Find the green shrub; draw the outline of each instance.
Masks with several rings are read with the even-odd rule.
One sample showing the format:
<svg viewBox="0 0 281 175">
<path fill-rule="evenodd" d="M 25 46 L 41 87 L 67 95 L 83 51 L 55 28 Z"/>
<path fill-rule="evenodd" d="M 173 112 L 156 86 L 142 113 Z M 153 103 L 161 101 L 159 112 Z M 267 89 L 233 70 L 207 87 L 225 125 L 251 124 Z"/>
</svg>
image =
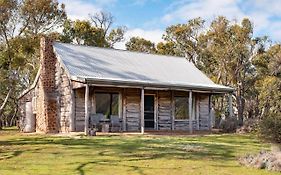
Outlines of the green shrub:
<svg viewBox="0 0 281 175">
<path fill-rule="evenodd" d="M 279 115 L 275 116 L 271 115 L 272 116 L 265 117 L 260 121 L 259 126 L 259 134 L 261 138 L 272 143 L 276 143 L 280 144 L 281 142 L 281 116 Z"/>
</svg>

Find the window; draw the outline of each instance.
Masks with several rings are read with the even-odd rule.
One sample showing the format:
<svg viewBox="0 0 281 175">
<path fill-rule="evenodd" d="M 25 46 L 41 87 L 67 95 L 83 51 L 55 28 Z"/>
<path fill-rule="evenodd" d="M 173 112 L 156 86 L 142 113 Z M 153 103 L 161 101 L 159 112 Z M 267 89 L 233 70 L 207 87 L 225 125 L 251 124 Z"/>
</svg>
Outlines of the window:
<svg viewBox="0 0 281 175">
<path fill-rule="evenodd" d="M 174 98 L 175 100 L 175 119 L 178 120 L 189 119 L 189 107 L 188 102 L 189 98 L 187 97 L 176 97 Z"/>
<path fill-rule="evenodd" d="M 118 107 L 119 95 L 118 93 L 95 93 L 96 109 L 96 113 L 101 113 L 105 115 L 108 119 L 110 116 L 111 115 L 119 115 L 118 111 L 119 105 Z"/>
</svg>

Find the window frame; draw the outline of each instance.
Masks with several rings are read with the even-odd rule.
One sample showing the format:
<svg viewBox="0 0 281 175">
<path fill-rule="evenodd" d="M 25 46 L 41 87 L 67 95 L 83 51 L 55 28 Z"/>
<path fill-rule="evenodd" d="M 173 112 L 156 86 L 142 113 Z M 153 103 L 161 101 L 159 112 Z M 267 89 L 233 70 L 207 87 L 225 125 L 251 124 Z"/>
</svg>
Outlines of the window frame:
<svg viewBox="0 0 281 175">
<path fill-rule="evenodd" d="M 182 96 L 176 95 L 173 97 L 174 101 L 174 121 L 188 121 L 189 119 L 189 96 Z M 187 104 L 186 108 L 187 106 L 187 116 L 188 114 L 187 118 L 183 119 L 177 119 L 176 116 L 176 98 L 186 98 L 187 100 L 186 102 Z"/>
<path fill-rule="evenodd" d="M 98 113 L 97 110 L 97 103 L 96 94 L 110 94 L 110 106 L 109 111 L 110 109 L 109 115 L 104 114 L 102 115 L 105 115 L 106 118 L 110 118 L 110 115 L 112 115 L 112 110 L 113 112 L 112 108 L 113 100 L 112 102 L 113 97 L 113 94 L 117 95 L 118 98 L 117 103 L 117 114 L 115 114 L 119 116 L 120 119 L 120 116 L 120 92 L 114 91 L 94 91 L 94 106 L 95 110 L 93 111 L 97 114 Z"/>
</svg>

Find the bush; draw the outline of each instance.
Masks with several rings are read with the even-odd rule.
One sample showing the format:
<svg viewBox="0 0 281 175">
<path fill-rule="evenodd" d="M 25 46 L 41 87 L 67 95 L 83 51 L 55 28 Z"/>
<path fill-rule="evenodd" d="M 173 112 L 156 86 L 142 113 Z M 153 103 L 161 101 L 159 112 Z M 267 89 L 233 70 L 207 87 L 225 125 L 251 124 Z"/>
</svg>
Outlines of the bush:
<svg viewBox="0 0 281 175">
<path fill-rule="evenodd" d="M 247 119 L 243 122 L 243 126 L 242 126 L 236 130 L 236 132 L 241 134 L 248 133 L 257 133 L 258 125 L 259 120 L 255 118 L 250 118 L 252 119 Z"/>
<path fill-rule="evenodd" d="M 262 139 L 270 142 L 273 143 L 281 144 L 281 116 L 274 116 L 270 115 L 272 116 L 265 117 L 260 121 L 259 126 L 259 134 Z"/>
<path fill-rule="evenodd" d="M 228 117 L 224 119 L 221 119 L 219 126 L 219 130 L 220 129 L 222 130 L 222 132 L 227 133 L 232 133 L 236 131 L 237 127 L 237 119 L 234 117 Z"/>
<path fill-rule="evenodd" d="M 252 155 L 248 155 L 239 159 L 239 163 L 242 165 L 250 167 L 252 167 L 260 169 L 264 169 L 281 172 L 281 152 L 274 153 L 270 152 L 262 151 L 258 154 Z"/>
</svg>

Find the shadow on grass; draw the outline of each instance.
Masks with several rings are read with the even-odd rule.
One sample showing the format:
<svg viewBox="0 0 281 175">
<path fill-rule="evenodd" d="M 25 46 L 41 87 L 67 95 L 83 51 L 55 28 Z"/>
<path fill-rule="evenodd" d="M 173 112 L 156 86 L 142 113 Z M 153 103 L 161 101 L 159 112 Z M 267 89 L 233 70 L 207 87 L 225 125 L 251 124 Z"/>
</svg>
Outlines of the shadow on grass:
<svg viewBox="0 0 281 175">
<path fill-rule="evenodd" d="M 22 154 L 24 152 L 22 151 L 13 151 L 12 154 L 8 155 L 4 156 L 6 155 L 1 156 L 0 154 L 0 160 L 7 160 L 13 158 Z"/>
<path fill-rule="evenodd" d="M 95 160 L 81 163 L 76 169 L 81 175 L 85 174 L 84 170 L 87 165 L 96 164 L 94 165 L 122 166 L 140 174 L 144 174 L 143 169 L 148 169 L 153 167 L 140 166 L 140 165 L 135 166 L 126 164 L 126 162 L 132 162 L 154 160 L 163 158 L 169 160 L 169 159 L 190 160 L 211 160 L 222 162 L 235 160 L 235 152 L 243 146 L 249 144 L 255 144 L 253 141 L 249 143 L 248 137 L 239 137 L 235 139 L 231 138 L 218 136 L 216 137 L 200 137 L 196 138 L 168 137 L 155 138 L 138 136 L 134 137 L 107 136 L 87 138 L 78 138 L 80 139 L 41 136 L 32 136 L 26 137 L 4 141 L 0 141 L 0 145 L 8 146 L 9 147 L 22 145 L 37 146 L 42 147 L 42 150 L 50 145 L 57 146 L 62 146 L 68 149 L 77 149 L 82 151 L 77 155 L 86 157 L 85 152 L 90 152 L 93 150 L 97 150 L 97 156 L 92 158 Z M 10 158 L 20 155 L 22 151 L 15 152 Z M 115 158 L 112 160 L 107 160 L 108 156 Z"/>
<path fill-rule="evenodd" d="M 112 166 L 116 166 L 120 167 L 120 166 L 124 167 L 129 168 L 128 172 L 137 172 L 138 174 L 145 175 L 145 172 L 144 174 L 143 169 L 149 169 L 154 170 L 158 169 L 161 170 L 165 169 L 167 170 L 171 170 L 180 169 L 178 168 L 165 168 L 161 167 L 157 168 L 146 166 L 138 166 L 122 164 L 123 162 L 132 161 L 132 160 L 121 161 L 119 160 L 108 160 L 104 159 L 106 160 L 97 160 L 84 163 L 83 163 L 79 166 L 78 166 L 76 170 L 78 171 L 80 175 L 84 175 L 85 174 L 84 167 L 91 164 L 100 165 Z M 136 161 L 137 161 L 137 159 L 133 160 Z M 146 159 L 141 159 L 144 160 Z"/>
</svg>

